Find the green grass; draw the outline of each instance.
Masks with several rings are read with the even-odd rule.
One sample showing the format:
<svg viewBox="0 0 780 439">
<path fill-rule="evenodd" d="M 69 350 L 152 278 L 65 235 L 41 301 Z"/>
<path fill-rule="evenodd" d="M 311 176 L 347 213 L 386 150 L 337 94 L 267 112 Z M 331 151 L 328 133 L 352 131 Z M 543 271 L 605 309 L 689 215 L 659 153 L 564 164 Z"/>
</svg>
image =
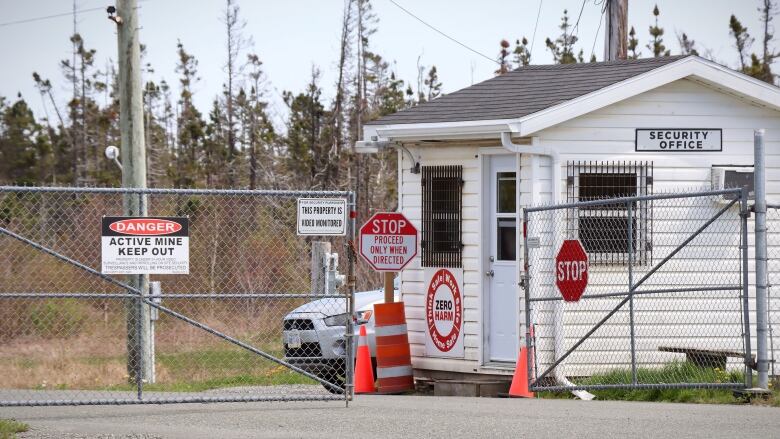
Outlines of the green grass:
<svg viewBox="0 0 780 439">
<path fill-rule="evenodd" d="M 157 354 L 157 363 L 159 368 L 165 368 L 170 379 L 158 383 L 145 385 L 144 390 L 152 391 L 196 392 L 220 388 L 243 386 L 266 386 L 284 384 L 316 384 L 316 382 L 285 367 L 264 359 L 253 353 L 242 350 L 229 349 L 221 350 L 213 349 L 167 354 Z M 135 386 L 129 383 L 109 388 L 113 390 L 134 390 Z M 278 353 L 269 352 L 276 357 Z"/>
<path fill-rule="evenodd" d="M 19 422 L 14 420 L 0 419 L 0 439 L 11 439 L 16 438 L 16 433 L 25 432 L 29 430 L 29 426 L 27 424 Z"/>
<path fill-rule="evenodd" d="M 600 400 L 642 401 L 688 403 L 731 404 L 744 403 L 744 399 L 736 397 L 731 389 L 607 389 L 590 391 Z M 641 368 L 637 370 L 637 378 L 640 383 L 654 384 L 691 382 L 692 383 L 740 383 L 744 381 L 744 376 L 742 372 L 699 367 L 687 362 L 680 362 L 653 369 Z M 588 378 L 576 380 L 576 384 L 582 385 L 609 384 L 631 384 L 631 370 L 615 370 L 602 374 L 594 375 Z M 539 396 L 543 398 L 570 398 L 574 397 L 568 392 L 539 392 Z M 773 390 L 773 394 L 761 403 L 780 407 L 780 392 Z"/>
</svg>

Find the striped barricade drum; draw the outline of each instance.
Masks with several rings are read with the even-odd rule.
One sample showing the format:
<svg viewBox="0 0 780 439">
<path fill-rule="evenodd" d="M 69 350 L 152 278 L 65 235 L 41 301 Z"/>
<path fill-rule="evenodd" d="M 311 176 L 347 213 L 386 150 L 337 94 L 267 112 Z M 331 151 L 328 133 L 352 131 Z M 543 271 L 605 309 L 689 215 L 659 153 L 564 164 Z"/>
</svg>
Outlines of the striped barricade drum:
<svg viewBox="0 0 780 439">
<path fill-rule="evenodd" d="M 377 373 L 379 393 L 400 393 L 413 390 L 414 384 L 409 343 L 403 301 L 394 303 L 374 304 L 375 324 Z"/>
</svg>

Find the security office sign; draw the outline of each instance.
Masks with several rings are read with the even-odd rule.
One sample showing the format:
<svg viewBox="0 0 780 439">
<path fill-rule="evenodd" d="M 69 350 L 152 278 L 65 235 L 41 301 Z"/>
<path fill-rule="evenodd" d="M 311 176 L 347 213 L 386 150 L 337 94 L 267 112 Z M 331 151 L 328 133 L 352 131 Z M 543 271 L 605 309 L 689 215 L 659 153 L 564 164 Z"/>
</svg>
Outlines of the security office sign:
<svg viewBox="0 0 780 439">
<path fill-rule="evenodd" d="M 638 152 L 642 151 L 649 152 L 703 152 L 722 151 L 722 129 L 716 129 L 677 128 L 669 129 L 665 128 L 649 129 L 636 129 L 635 144 L 635 150 Z"/>
<path fill-rule="evenodd" d="M 189 274 L 189 226 L 187 217 L 111 217 L 103 216 L 102 221 L 102 265 L 101 272 L 105 274 Z"/>
<path fill-rule="evenodd" d="M 346 234 L 347 214 L 347 206 L 346 199 L 342 199 L 326 198 L 322 199 L 304 198 L 298 198 L 297 221 L 297 234 L 307 236 L 342 236 Z"/>
<path fill-rule="evenodd" d="M 425 309 L 426 320 L 425 355 L 429 357 L 451 357 L 460 358 L 464 357 L 463 311 L 464 307 L 463 278 L 463 268 L 437 268 L 425 267 L 424 272 L 426 282 L 425 286 L 426 290 Z"/>
</svg>

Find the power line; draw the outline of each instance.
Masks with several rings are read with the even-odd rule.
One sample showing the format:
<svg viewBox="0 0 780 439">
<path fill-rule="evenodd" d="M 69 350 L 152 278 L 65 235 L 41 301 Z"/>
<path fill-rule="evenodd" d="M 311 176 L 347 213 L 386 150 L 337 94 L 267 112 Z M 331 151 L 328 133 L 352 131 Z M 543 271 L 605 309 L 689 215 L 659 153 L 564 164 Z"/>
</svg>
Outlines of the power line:
<svg viewBox="0 0 780 439">
<path fill-rule="evenodd" d="M 572 29 L 572 35 L 576 36 L 578 30 L 578 26 L 584 10 L 585 5 L 587 2 L 587 0 L 583 0 L 583 2 L 576 22 L 573 28 Z"/>
<path fill-rule="evenodd" d="M 591 59 L 593 58 L 595 51 L 595 47 L 604 17 L 606 10 L 606 1 L 605 3 L 604 1 L 605 5 L 602 9 L 599 22 L 597 29 L 592 47 L 591 55 Z"/>
<path fill-rule="evenodd" d="M 534 28 L 531 45 L 530 52 L 531 54 L 533 51 L 533 49 L 539 21 L 540 16 L 542 7 L 543 0 L 540 0 L 537 15 L 536 22 Z"/>
<path fill-rule="evenodd" d="M 468 50 L 493 62 L 497 64 L 501 64 L 498 61 L 472 48 L 450 36 L 446 34 L 430 24 L 426 22 L 393 0 L 387 0 L 391 3 L 424 25 L 428 27 L 446 38 Z"/>
<path fill-rule="evenodd" d="M 94 7 L 96 8 L 91 8 L 50 15 L 12 21 L 0 23 L 0 27 L 4 27 L 19 24 L 21 24 L 44 20 L 61 17 L 73 15 L 75 13 L 90 12 L 100 10 L 105 11 L 106 7 Z"/>
<path fill-rule="evenodd" d="M 56 18 L 68 16 L 86 12 L 102 11 L 106 11 L 105 5 L 100 7 L 96 7 L 83 9 L 51 15 L 35 17 L 24 19 L 0 23 L 0 27 L 5 27 L 14 25 L 46 20 Z M 147 0 L 138 0 L 139 4 Z"/>
</svg>

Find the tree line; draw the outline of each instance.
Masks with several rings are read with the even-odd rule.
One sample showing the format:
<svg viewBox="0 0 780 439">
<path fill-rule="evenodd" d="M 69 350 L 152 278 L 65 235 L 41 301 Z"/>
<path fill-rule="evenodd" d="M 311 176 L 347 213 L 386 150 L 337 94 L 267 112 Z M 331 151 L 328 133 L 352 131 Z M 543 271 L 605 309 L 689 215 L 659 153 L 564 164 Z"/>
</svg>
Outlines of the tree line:
<svg viewBox="0 0 780 439">
<path fill-rule="evenodd" d="M 373 155 L 355 154 L 354 147 L 366 122 L 441 96 L 442 84 L 436 66 L 423 67 L 418 59 L 418 77 L 408 81 L 398 78 L 389 64 L 371 44 L 379 23 L 370 0 L 344 0 L 335 83 L 323 85 L 318 67 L 311 68 L 310 78 L 303 90 L 282 92 L 282 99 L 287 108 L 286 120 L 278 120 L 269 105 L 269 80 L 265 75 L 261 56 L 254 52 L 237 0 L 226 0 L 220 19 L 224 27 L 223 91 L 213 98 L 208 108 L 198 108 L 193 101 L 200 79 L 198 58 L 180 40 L 175 48 L 177 77 L 171 81 L 155 78 L 154 66 L 143 61 L 145 82 L 143 95 L 148 177 L 150 187 L 236 187 L 282 189 L 353 189 L 374 207 L 394 209 L 396 196 L 396 155 L 390 151 Z M 121 176 L 117 167 L 102 156 L 106 145 L 119 145 L 119 113 L 117 73 L 113 62 L 98 66 L 95 49 L 91 49 L 83 36 L 74 30 L 70 57 L 58 64 L 71 94 L 63 107 L 53 85 L 58 80 L 31 73 L 43 104 L 44 114 L 34 115 L 24 96 L 0 97 L 0 181 L 4 184 L 98 186 L 119 186 Z M 758 43 L 734 14 L 730 17 L 729 30 L 739 57 L 737 69 L 772 84 L 778 79 L 770 66 L 780 54 L 775 51 L 771 22 L 778 8 L 773 0 L 760 0 L 761 29 Z M 577 29 L 564 9 L 559 36 L 544 40 L 556 63 L 585 62 L 584 49 L 578 47 Z M 652 11 L 655 23 L 649 27 L 647 44 L 641 45 L 634 27 L 629 30 L 627 43 L 630 58 L 670 56 L 657 5 Z M 527 37 L 516 40 L 514 49 L 506 39 L 501 41 L 496 75 L 532 63 Z M 684 32 L 677 33 L 681 53 L 711 55 Z M 334 91 L 328 103 L 322 97 L 324 88 Z M 588 61 L 596 61 L 592 53 Z"/>
</svg>

